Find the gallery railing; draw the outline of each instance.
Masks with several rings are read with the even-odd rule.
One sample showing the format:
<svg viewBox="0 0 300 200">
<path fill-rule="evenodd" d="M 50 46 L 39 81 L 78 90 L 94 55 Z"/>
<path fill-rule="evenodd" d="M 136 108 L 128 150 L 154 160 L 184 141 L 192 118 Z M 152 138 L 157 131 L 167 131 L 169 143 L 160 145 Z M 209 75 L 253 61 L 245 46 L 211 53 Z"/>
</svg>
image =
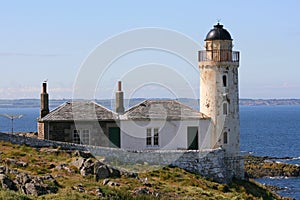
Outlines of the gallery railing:
<svg viewBox="0 0 300 200">
<path fill-rule="evenodd" d="M 239 62 L 239 53 L 238 51 L 222 50 L 202 50 L 204 51 L 199 51 L 198 58 L 200 62 L 210 61 L 219 62 Z"/>
</svg>

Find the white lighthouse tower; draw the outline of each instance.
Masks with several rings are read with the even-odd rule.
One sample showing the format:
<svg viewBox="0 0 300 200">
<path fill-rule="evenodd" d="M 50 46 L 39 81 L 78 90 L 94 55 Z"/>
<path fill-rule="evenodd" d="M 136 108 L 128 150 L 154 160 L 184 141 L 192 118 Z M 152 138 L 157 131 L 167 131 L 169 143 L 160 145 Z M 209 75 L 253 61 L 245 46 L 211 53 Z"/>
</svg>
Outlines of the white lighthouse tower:
<svg viewBox="0 0 300 200">
<path fill-rule="evenodd" d="M 210 134 L 211 148 L 215 148 L 222 147 L 225 151 L 225 156 L 229 158 L 235 158 L 239 157 L 240 148 L 239 146 L 240 130 L 239 107 L 238 77 L 239 57 L 239 52 L 233 50 L 231 34 L 218 23 L 214 28 L 210 30 L 205 39 L 205 51 L 199 51 L 200 84 L 200 111 L 211 118 L 211 130 Z"/>
</svg>

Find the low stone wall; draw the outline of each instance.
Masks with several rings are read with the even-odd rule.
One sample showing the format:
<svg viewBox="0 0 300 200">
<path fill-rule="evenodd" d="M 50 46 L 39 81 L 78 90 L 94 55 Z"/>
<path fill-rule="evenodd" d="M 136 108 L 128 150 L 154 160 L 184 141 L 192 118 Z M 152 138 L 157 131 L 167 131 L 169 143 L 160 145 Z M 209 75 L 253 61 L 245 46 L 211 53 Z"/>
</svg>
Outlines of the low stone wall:
<svg viewBox="0 0 300 200">
<path fill-rule="evenodd" d="M 77 150 L 86 151 L 87 149 L 84 145 L 69 143 L 62 142 L 56 141 L 44 140 L 30 137 L 22 136 L 15 135 L 6 133 L 0 133 L 0 139 L 1 141 L 5 141 L 13 143 L 13 144 L 26 145 L 33 147 L 39 148 L 40 147 L 60 147 L 64 149 Z"/>
<path fill-rule="evenodd" d="M 18 136 L 10 134 L 0 133 L 0 140 L 22 145 L 23 144 L 34 147 L 57 147 L 59 146 L 63 149 L 79 150 L 84 151 L 89 151 L 94 155 L 104 157 L 108 162 L 129 163 L 133 164 L 138 163 L 146 163 L 154 165 L 167 165 L 176 166 L 212 179 L 219 182 L 229 182 L 234 175 L 240 176 L 236 173 L 236 171 L 241 169 L 241 159 L 226 158 L 224 149 L 211 149 L 199 151 L 200 150 L 166 150 L 144 151 L 132 151 L 121 149 L 93 146 L 84 145 L 54 141 L 36 139 L 22 136 Z"/>
<path fill-rule="evenodd" d="M 219 182 L 226 182 L 232 177 L 227 177 L 227 173 L 226 168 L 224 161 L 224 150 L 220 149 L 208 150 L 201 151 L 195 150 L 165 150 L 143 151 L 131 151 L 120 149 L 101 148 L 95 147 L 89 147 L 88 150 L 94 155 L 103 156 L 109 162 L 113 162 L 115 161 L 123 163 L 147 163 L 153 165 L 176 166 L 212 179 Z"/>
</svg>

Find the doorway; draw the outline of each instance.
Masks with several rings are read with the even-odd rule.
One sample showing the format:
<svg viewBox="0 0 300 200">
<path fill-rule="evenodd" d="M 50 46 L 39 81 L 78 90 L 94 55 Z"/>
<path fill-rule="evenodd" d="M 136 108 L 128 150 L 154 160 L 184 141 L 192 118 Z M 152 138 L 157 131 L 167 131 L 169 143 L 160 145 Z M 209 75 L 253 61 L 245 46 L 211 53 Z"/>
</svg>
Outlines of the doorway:
<svg viewBox="0 0 300 200">
<path fill-rule="evenodd" d="M 188 127 L 187 133 L 188 149 L 189 150 L 196 150 L 200 149 L 198 147 L 198 127 Z"/>
<path fill-rule="evenodd" d="M 116 147 L 120 148 L 120 128 L 118 127 L 109 127 L 109 135 L 110 147 Z"/>
</svg>

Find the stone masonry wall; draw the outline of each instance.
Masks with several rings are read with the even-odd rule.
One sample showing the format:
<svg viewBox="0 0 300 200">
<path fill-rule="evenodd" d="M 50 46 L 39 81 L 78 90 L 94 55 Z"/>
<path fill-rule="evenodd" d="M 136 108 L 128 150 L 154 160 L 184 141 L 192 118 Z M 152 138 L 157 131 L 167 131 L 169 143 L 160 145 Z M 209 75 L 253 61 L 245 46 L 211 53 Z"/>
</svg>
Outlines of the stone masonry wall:
<svg viewBox="0 0 300 200">
<path fill-rule="evenodd" d="M 15 144 L 32 146 L 33 147 L 57 147 L 59 146 L 63 149 L 67 149 L 85 151 L 90 151 L 93 155 L 98 156 L 105 157 L 105 160 L 110 161 L 117 161 L 120 163 L 129 163 L 133 164 L 138 163 L 147 163 L 157 165 L 176 166 L 201 175 L 219 182 L 225 183 L 230 181 L 234 175 L 239 177 L 243 167 L 241 159 L 228 159 L 224 156 L 226 152 L 222 149 L 213 149 L 198 151 L 200 150 L 166 150 L 144 151 L 132 151 L 121 149 L 104 147 L 75 144 L 55 141 L 45 140 L 3 133 L 0 133 L 0 140 L 10 142 Z"/>
</svg>

